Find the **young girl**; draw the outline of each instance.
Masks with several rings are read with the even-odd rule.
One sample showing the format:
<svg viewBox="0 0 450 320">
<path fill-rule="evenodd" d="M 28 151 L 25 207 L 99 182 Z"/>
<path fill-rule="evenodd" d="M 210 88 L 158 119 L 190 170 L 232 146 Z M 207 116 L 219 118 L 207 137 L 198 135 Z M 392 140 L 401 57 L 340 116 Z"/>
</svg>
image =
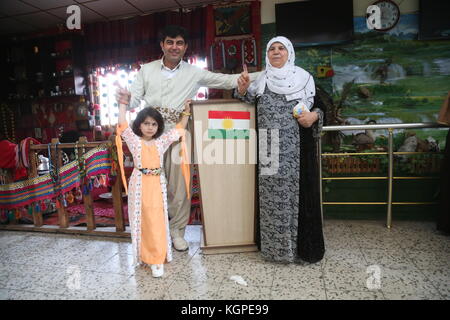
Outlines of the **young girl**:
<svg viewBox="0 0 450 320">
<path fill-rule="evenodd" d="M 134 169 L 129 182 L 128 203 L 128 209 L 135 263 L 150 265 L 153 277 L 161 277 L 164 272 L 163 263 L 172 261 L 171 243 L 168 220 L 166 181 L 163 168 L 163 154 L 173 142 L 178 141 L 184 132 L 190 113 L 190 100 L 186 101 L 184 111 L 179 122 L 175 128 L 164 133 L 164 124 L 162 116 L 156 109 L 148 107 L 140 111 L 130 128 L 126 120 L 126 107 L 129 101 L 129 93 L 120 87 L 117 91 L 117 99 L 119 103 L 119 122 L 116 135 L 121 135 L 133 156 Z M 118 146 L 119 154 L 119 159 L 123 158 L 121 154 L 121 141 Z"/>
</svg>

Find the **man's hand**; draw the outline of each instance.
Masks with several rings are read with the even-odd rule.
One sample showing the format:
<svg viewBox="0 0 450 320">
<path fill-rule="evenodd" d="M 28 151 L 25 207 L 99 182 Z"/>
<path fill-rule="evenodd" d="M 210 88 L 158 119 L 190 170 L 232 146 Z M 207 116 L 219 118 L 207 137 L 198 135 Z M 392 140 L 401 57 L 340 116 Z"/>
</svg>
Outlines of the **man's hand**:
<svg viewBox="0 0 450 320">
<path fill-rule="evenodd" d="M 250 78 L 248 72 L 248 70 L 246 64 L 244 64 L 243 67 L 243 71 L 238 79 L 238 91 L 240 95 L 244 95 L 246 92 L 250 84 Z"/>
<path fill-rule="evenodd" d="M 317 112 L 302 112 L 298 117 L 297 119 L 299 123 L 302 127 L 307 128 L 311 127 L 318 119 L 319 117 Z"/>
</svg>

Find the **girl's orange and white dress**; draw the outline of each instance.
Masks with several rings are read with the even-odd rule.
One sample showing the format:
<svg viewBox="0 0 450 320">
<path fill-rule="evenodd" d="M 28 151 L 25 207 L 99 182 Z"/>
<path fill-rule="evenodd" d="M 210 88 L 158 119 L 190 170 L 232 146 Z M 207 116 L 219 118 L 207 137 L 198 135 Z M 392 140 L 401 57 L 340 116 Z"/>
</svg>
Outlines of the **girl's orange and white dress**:
<svg viewBox="0 0 450 320">
<path fill-rule="evenodd" d="M 180 140 L 180 133 L 179 129 L 173 129 L 164 133 L 158 138 L 151 141 L 145 141 L 134 133 L 126 122 L 119 125 L 117 134 L 122 136 L 132 154 L 135 167 L 133 171 L 129 182 L 128 197 L 128 213 L 131 232 L 134 264 L 161 264 L 172 261 L 172 244 L 170 236 L 167 206 L 167 195 L 166 180 L 163 169 L 160 175 L 147 175 L 138 170 L 144 168 L 152 169 L 163 167 L 163 157 L 164 153 L 173 142 Z"/>
</svg>

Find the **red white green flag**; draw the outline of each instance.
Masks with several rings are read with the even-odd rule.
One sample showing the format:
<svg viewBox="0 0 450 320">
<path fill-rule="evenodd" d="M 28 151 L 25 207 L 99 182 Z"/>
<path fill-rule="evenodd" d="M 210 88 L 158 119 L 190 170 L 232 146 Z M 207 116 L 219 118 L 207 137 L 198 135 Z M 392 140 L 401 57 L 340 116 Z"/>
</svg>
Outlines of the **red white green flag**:
<svg viewBox="0 0 450 320">
<path fill-rule="evenodd" d="M 244 111 L 208 111 L 208 136 L 210 139 L 214 138 L 219 139 L 249 139 L 250 119 L 250 112 Z"/>
</svg>

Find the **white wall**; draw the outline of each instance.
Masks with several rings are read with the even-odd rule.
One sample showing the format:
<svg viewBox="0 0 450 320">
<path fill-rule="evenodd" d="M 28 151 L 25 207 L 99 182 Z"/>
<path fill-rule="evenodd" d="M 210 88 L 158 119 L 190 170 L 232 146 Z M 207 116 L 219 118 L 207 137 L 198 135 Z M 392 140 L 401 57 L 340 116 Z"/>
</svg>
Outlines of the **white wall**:
<svg viewBox="0 0 450 320">
<path fill-rule="evenodd" d="M 302 1 L 300 0 L 261 0 L 261 24 L 274 23 L 275 21 L 275 3 L 284 3 Z M 417 13 L 419 5 L 419 0 L 394 0 L 399 6 L 402 14 L 406 14 Z M 353 0 L 353 4 L 354 16 L 365 16 L 367 7 L 371 4 L 375 2 L 375 0 Z"/>
</svg>

